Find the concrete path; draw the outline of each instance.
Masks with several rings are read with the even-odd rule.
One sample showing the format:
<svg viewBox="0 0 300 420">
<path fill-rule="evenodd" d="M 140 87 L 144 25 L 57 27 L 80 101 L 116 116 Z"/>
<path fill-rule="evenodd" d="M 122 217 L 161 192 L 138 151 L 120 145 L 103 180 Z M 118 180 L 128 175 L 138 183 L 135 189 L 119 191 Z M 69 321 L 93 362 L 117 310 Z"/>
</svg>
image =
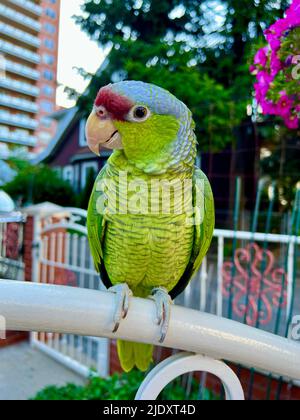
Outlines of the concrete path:
<svg viewBox="0 0 300 420">
<path fill-rule="evenodd" d="M 28 343 L 24 343 L 17 345 L 8 347 L 0 350 L 0 400 L 26 400 L 34 396 L 37 392 L 50 385 L 57 385 L 62 386 L 68 383 L 73 383 L 81 385 L 84 384 L 84 380 L 79 376 L 50 358 L 39 351 L 31 348 Z"/>
</svg>

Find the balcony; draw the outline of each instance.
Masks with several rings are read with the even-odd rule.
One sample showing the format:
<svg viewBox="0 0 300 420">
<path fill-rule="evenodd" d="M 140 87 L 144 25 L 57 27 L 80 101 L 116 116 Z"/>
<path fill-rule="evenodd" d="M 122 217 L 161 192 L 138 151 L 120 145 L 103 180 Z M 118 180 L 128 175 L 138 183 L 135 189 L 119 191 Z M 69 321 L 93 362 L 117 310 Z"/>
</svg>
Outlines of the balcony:
<svg viewBox="0 0 300 420">
<path fill-rule="evenodd" d="M 2 16 L 8 19 L 18 23 L 23 26 L 25 26 L 29 28 L 38 32 L 41 30 L 41 26 L 40 22 L 29 17 L 12 9 L 1 4 L 0 5 L 0 16 Z"/>
<path fill-rule="evenodd" d="M 36 139 L 35 137 L 23 132 L 13 131 L 9 131 L 5 126 L 4 128 L 0 128 L 0 142 L 8 143 L 12 144 L 16 144 L 30 147 L 34 147 L 36 144 Z"/>
<path fill-rule="evenodd" d="M 41 42 L 40 41 L 38 37 L 28 34 L 28 33 L 21 30 L 17 29 L 12 26 L 8 25 L 4 23 L 0 23 L 0 33 L 4 34 L 12 38 L 16 39 L 20 41 L 28 44 L 37 48 L 39 48 Z"/>
<path fill-rule="evenodd" d="M 37 113 L 38 111 L 38 105 L 35 103 L 31 101 L 15 97 L 1 93 L 0 94 L 0 105 L 16 109 L 33 113 Z"/>
<path fill-rule="evenodd" d="M 35 86 L 33 86 L 24 82 L 22 82 L 7 78 L 1 78 L 0 81 L 0 87 L 19 92 L 30 96 L 36 97 L 39 95 L 40 89 Z"/>
<path fill-rule="evenodd" d="M 42 12 L 42 7 L 30 1 L 26 0 L 9 0 L 10 2 L 11 3 L 16 5 L 24 9 L 25 10 L 30 12 L 36 15 L 37 16 L 41 16 Z"/>
<path fill-rule="evenodd" d="M 9 60 L 5 60 L 4 64 L 5 66 L 5 70 L 25 77 L 33 80 L 38 80 L 40 76 L 40 74 L 38 71 L 26 66 L 13 62 Z"/>
<path fill-rule="evenodd" d="M 12 114 L 7 111 L 3 110 L 0 110 L 0 124 L 6 124 L 11 126 L 23 128 L 31 130 L 35 130 L 38 126 L 38 122 L 35 120 L 23 114 Z"/>
<path fill-rule="evenodd" d="M 34 53 L 31 51 L 21 47 L 13 45 L 13 44 L 6 41 L 0 40 L 0 52 L 6 53 L 10 55 L 14 55 L 15 56 L 26 60 L 33 63 L 38 64 L 40 61 L 40 57 L 38 54 Z"/>
</svg>

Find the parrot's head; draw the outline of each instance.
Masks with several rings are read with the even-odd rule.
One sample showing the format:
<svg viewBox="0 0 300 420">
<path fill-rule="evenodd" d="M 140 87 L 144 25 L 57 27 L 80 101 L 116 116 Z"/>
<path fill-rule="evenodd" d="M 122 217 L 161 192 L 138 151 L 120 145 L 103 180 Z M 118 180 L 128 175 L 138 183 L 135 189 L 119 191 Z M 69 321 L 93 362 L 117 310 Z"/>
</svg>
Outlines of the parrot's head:
<svg viewBox="0 0 300 420">
<path fill-rule="evenodd" d="M 184 166 L 193 166 L 196 154 L 196 140 L 194 132 L 194 124 L 190 110 L 185 105 L 169 92 L 155 85 L 134 81 L 124 81 L 101 88 L 96 98 L 92 112 L 88 119 L 86 127 L 86 135 L 89 147 L 95 154 L 99 155 L 101 148 L 122 150 L 126 158 L 138 168 L 146 172 L 153 173 L 165 172 L 169 168 L 176 168 Z"/>
</svg>

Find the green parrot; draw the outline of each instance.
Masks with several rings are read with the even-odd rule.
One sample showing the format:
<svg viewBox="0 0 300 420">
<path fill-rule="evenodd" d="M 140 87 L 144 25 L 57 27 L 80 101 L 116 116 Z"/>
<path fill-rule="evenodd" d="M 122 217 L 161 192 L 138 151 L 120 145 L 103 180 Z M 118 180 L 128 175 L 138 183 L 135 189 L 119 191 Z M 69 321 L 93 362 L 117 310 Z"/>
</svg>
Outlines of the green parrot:
<svg viewBox="0 0 300 420">
<path fill-rule="evenodd" d="M 144 298 L 151 297 L 156 302 L 160 344 L 165 340 L 168 329 L 172 301 L 183 291 L 199 268 L 209 248 L 213 235 L 215 219 L 213 194 L 209 182 L 203 172 L 195 166 L 197 141 L 194 131 L 195 126 L 191 112 L 187 106 L 166 90 L 151 84 L 135 81 L 123 81 L 100 88 L 86 126 L 86 135 L 89 148 L 99 156 L 102 148 L 115 150 L 97 177 L 89 204 L 87 226 L 90 246 L 96 269 L 100 274 L 104 285 L 117 295 L 113 332 L 117 331 L 121 322 L 127 315 L 132 295 Z M 135 367 L 146 372 L 152 361 L 153 349 L 151 345 L 118 341 L 117 346 L 121 366 L 127 373 Z"/>
</svg>

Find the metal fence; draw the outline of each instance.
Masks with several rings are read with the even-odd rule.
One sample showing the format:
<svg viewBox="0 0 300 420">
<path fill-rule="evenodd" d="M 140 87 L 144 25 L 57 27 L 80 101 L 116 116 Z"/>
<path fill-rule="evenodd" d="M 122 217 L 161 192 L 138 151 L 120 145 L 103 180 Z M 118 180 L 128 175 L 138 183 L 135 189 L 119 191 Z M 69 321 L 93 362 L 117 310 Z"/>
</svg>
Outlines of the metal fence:
<svg viewBox="0 0 300 420">
<path fill-rule="evenodd" d="M 249 224 L 252 228 L 251 232 L 239 231 L 238 227 L 241 223 L 243 215 L 239 213 L 240 187 L 237 179 L 237 194 L 236 198 L 233 230 L 215 230 L 214 237 L 210 250 L 202 265 L 200 271 L 179 300 L 183 305 L 231 319 L 290 339 L 294 318 L 300 314 L 300 210 L 300 190 L 297 189 L 292 210 L 281 214 L 274 212 L 275 204 L 275 184 L 266 184 L 260 181 L 253 217 L 249 217 Z M 267 375 L 262 393 L 266 399 L 275 398 L 282 399 L 282 390 L 287 382 L 282 378 L 275 378 L 267 372 L 263 372 Z M 252 399 L 257 372 L 250 366 L 246 367 L 251 369 L 247 382 L 246 397 Z M 269 201 L 264 212 L 261 208 L 262 196 L 264 188 L 269 188 Z M 185 382 L 189 388 L 193 378 L 189 377 Z M 243 367 L 237 366 L 237 372 L 242 375 Z M 289 388 L 300 384 L 288 383 Z M 205 387 L 206 380 L 202 378 L 202 387 Z M 264 233 L 257 233 L 258 226 Z"/>
<path fill-rule="evenodd" d="M 101 290 L 102 285 L 99 276 L 95 271 L 88 245 L 86 225 L 86 211 L 78 209 L 64 209 L 63 213 L 50 214 L 36 222 L 37 232 L 35 232 L 36 256 L 34 263 L 34 271 L 37 275 L 35 281 L 42 283 Z M 31 337 L 32 344 L 55 359 L 84 376 L 89 376 L 93 370 L 102 376 L 108 375 L 108 359 L 109 355 L 108 340 L 104 339 L 66 334 L 33 333 Z"/>
<path fill-rule="evenodd" d="M 298 234 L 299 202 L 297 202 L 297 213 L 290 214 L 290 222 L 283 225 L 291 227 L 286 234 L 272 234 L 270 221 L 264 233 L 229 230 L 215 230 L 211 248 L 199 271 L 182 296 L 179 297 L 177 303 L 202 311 L 208 312 L 286 337 L 290 337 L 293 316 L 300 313 L 300 301 L 299 254 L 300 238 Z M 35 280 L 41 283 L 63 285 L 98 290 L 103 288 L 99 276 L 95 271 L 87 240 L 86 219 L 86 212 L 79 209 L 63 209 L 61 213 L 50 214 L 37 221 L 35 236 L 36 251 L 33 270 L 35 274 Z M 32 333 L 32 343 L 38 348 L 79 373 L 86 376 L 93 370 L 102 376 L 108 375 L 110 353 L 108 340 L 67 334 Z M 251 400 L 256 373 L 252 368 L 247 386 L 246 395 Z M 187 391 L 187 398 L 194 378 L 192 374 L 182 379 Z M 267 373 L 266 397 L 269 396 L 273 377 Z M 206 375 L 200 379 L 201 389 L 206 387 Z M 280 400 L 280 384 L 286 382 L 279 378 L 277 396 Z M 241 372 L 243 367 L 238 366 L 237 370 Z M 290 386 L 297 385 L 291 382 Z"/>
</svg>

